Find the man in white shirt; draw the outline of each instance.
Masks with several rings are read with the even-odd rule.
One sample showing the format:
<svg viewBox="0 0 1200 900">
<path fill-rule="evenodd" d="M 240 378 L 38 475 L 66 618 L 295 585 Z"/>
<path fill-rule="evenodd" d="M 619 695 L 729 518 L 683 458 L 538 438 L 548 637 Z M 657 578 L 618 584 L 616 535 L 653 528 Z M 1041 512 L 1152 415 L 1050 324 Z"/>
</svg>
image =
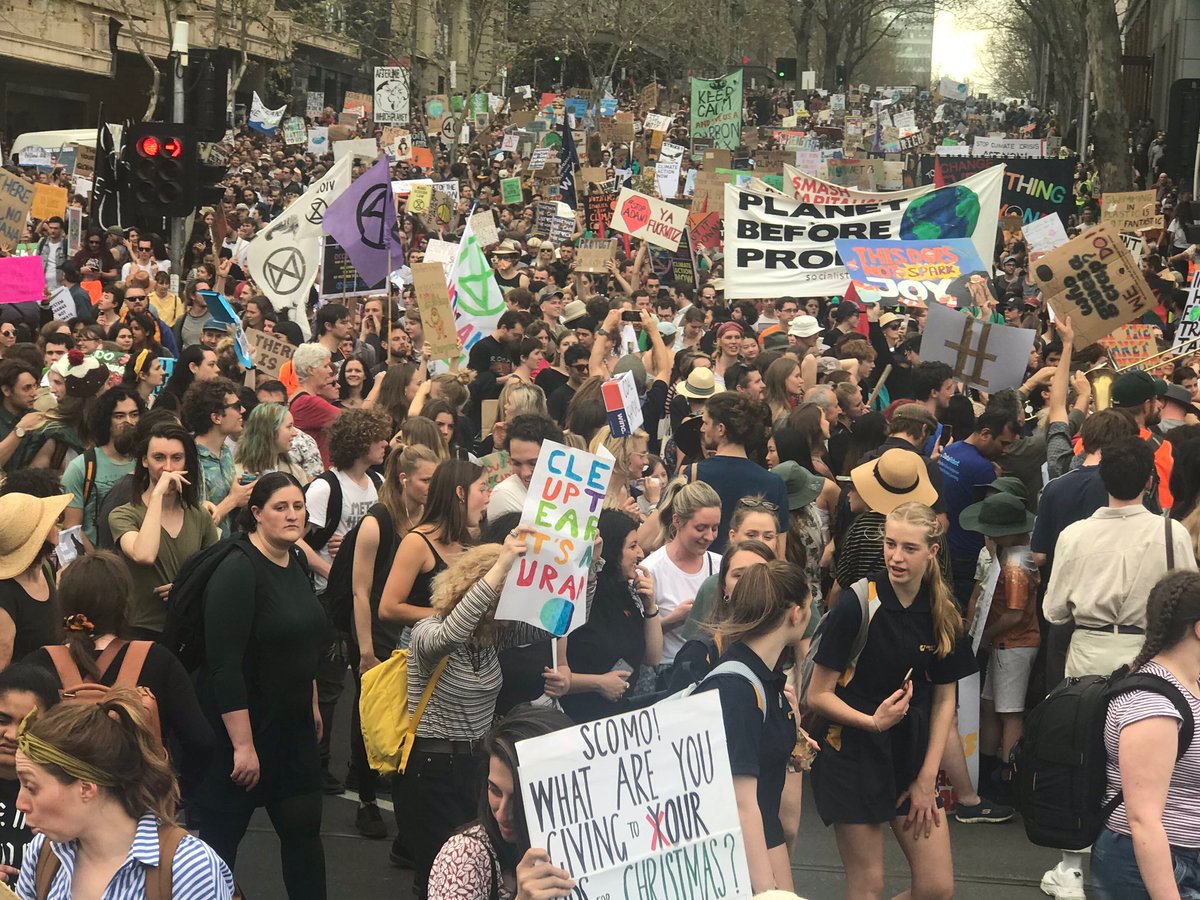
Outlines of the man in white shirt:
<svg viewBox="0 0 1200 900">
<path fill-rule="evenodd" d="M 59 270 L 68 258 L 66 237 L 64 233 L 64 224 L 61 217 L 53 216 L 46 220 L 47 234 L 38 242 L 37 251 L 43 262 L 46 287 L 50 291 L 54 291 L 59 285 Z"/>
<path fill-rule="evenodd" d="M 491 493 L 487 511 L 487 518 L 490 523 L 506 513 L 522 512 L 531 481 L 543 443 L 547 441 L 563 443 L 563 432 L 549 417 L 536 414 L 517 415 L 506 425 L 506 448 L 509 454 L 509 467 L 513 473 L 498 484 Z"/>
</svg>

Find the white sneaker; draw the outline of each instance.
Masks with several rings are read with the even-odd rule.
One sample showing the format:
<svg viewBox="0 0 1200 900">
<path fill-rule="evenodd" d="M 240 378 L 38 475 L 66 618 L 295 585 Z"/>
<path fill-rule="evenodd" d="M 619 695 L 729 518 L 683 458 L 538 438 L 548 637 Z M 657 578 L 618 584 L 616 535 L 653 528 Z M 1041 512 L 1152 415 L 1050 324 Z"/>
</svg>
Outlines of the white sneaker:
<svg viewBox="0 0 1200 900">
<path fill-rule="evenodd" d="M 1081 870 L 1063 868 L 1060 864 L 1049 870 L 1042 877 L 1040 887 L 1043 893 L 1058 900 L 1085 900 L 1083 876 Z"/>
</svg>

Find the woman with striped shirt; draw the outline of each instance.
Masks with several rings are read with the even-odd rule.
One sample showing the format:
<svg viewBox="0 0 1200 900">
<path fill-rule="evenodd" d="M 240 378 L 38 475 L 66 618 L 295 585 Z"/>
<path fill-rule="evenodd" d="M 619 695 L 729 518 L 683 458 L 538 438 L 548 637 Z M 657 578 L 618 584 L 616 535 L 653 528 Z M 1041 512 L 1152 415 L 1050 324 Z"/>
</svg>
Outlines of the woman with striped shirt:
<svg viewBox="0 0 1200 900">
<path fill-rule="evenodd" d="M 233 897 L 233 878 L 227 866 L 210 847 L 174 824 L 179 790 L 163 749 L 149 730 L 141 698 L 134 689 L 113 689 L 100 704 L 63 703 L 44 713 L 32 712 L 18 731 L 16 765 L 21 788 L 16 805 L 36 834 L 27 849 L 15 892 L 24 900 L 69 900 L 74 897 L 102 897 L 111 900 L 215 900 Z"/>
<path fill-rule="evenodd" d="M 493 723 L 502 677 L 497 650 L 547 639 L 547 632 L 519 622 L 496 622 L 493 617 L 500 593 L 515 561 L 526 553 L 531 528 L 520 526 L 508 535 L 503 545 L 487 544 L 467 550 L 433 581 L 433 615 L 418 622 L 412 629 L 408 676 L 409 710 L 411 715 L 431 678 L 437 678 L 430 699 L 417 727 L 412 752 L 401 780 L 406 806 L 399 823 L 402 843 L 413 853 L 415 873 L 414 889 L 422 900 L 428 895 L 426 882 L 433 860 L 448 836 L 476 815 L 480 789 L 478 752 Z M 546 695 L 560 698 L 570 687 L 566 671 L 545 669 Z M 594 551 L 595 569 L 589 575 L 585 596 L 589 611 L 595 591 L 595 574 L 601 558 L 599 546 Z"/>
<path fill-rule="evenodd" d="M 1168 696 L 1138 689 L 1115 697 L 1108 707 L 1104 736 L 1108 757 L 1106 803 L 1121 789 L 1124 800 L 1116 807 L 1092 849 L 1091 870 L 1096 896 L 1104 900 L 1133 900 L 1137 898 L 1200 898 L 1200 639 L 1200 573 L 1180 571 L 1166 576 L 1151 590 L 1147 603 L 1148 622 L 1145 644 L 1130 668 L 1162 679 L 1178 691 L 1191 711 L 1193 739 L 1178 760 L 1179 736 L 1185 724 L 1180 711 Z"/>
</svg>

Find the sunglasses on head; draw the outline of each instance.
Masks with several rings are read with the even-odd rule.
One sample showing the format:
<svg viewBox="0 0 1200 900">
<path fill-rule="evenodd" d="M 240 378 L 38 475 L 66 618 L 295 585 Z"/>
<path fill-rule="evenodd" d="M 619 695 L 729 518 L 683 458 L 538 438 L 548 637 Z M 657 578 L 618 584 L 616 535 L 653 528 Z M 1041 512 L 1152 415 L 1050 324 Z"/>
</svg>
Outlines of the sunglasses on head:
<svg viewBox="0 0 1200 900">
<path fill-rule="evenodd" d="M 739 499 L 737 505 L 743 507 L 750 509 L 764 509 L 774 512 L 778 510 L 778 504 L 760 498 L 744 497 Z"/>
</svg>

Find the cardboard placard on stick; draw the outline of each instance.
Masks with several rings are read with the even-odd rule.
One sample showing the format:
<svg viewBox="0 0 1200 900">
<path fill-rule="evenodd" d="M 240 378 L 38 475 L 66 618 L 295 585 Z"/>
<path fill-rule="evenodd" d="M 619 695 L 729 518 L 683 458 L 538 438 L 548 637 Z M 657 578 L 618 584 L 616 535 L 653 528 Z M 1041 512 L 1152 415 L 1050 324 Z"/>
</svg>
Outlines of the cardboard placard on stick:
<svg viewBox="0 0 1200 900">
<path fill-rule="evenodd" d="M 1104 222 L 1045 255 L 1033 264 L 1033 274 L 1057 317 L 1071 316 L 1077 347 L 1094 343 L 1123 325 L 1135 320 L 1155 307 L 1156 300 L 1140 270 L 1139 266 L 1112 223 Z"/>
<path fill-rule="evenodd" d="M 430 343 L 432 356 L 438 359 L 454 360 L 459 354 L 458 339 L 443 266 L 437 262 L 424 262 L 412 265 L 413 284 L 425 338 Z"/>
<path fill-rule="evenodd" d="M 1162 219 L 1156 212 L 1156 192 L 1151 190 L 1136 192 L 1105 192 L 1103 198 L 1102 221 L 1113 226 L 1118 232 L 1135 233 L 1146 228 L 1154 228 L 1161 225 Z"/>
<path fill-rule="evenodd" d="M 260 373 L 278 379 L 283 364 L 292 358 L 295 347 L 281 335 L 248 328 L 245 332 L 247 340 L 252 349 L 255 368 Z"/>
<path fill-rule="evenodd" d="M 615 257 L 616 245 L 615 240 L 609 239 L 581 239 L 578 244 L 577 253 L 576 271 L 597 274 L 606 274 L 608 270 L 607 263 Z"/>
<path fill-rule="evenodd" d="M 65 213 L 68 200 L 68 193 L 66 188 L 40 183 L 35 185 L 30 213 L 34 219 L 44 220 L 55 216 L 62 217 Z"/>
<path fill-rule="evenodd" d="M 614 230 L 643 239 L 656 246 L 672 251 L 677 248 L 687 219 L 687 210 L 624 187 L 620 193 L 611 224 Z"/>
</svg>

